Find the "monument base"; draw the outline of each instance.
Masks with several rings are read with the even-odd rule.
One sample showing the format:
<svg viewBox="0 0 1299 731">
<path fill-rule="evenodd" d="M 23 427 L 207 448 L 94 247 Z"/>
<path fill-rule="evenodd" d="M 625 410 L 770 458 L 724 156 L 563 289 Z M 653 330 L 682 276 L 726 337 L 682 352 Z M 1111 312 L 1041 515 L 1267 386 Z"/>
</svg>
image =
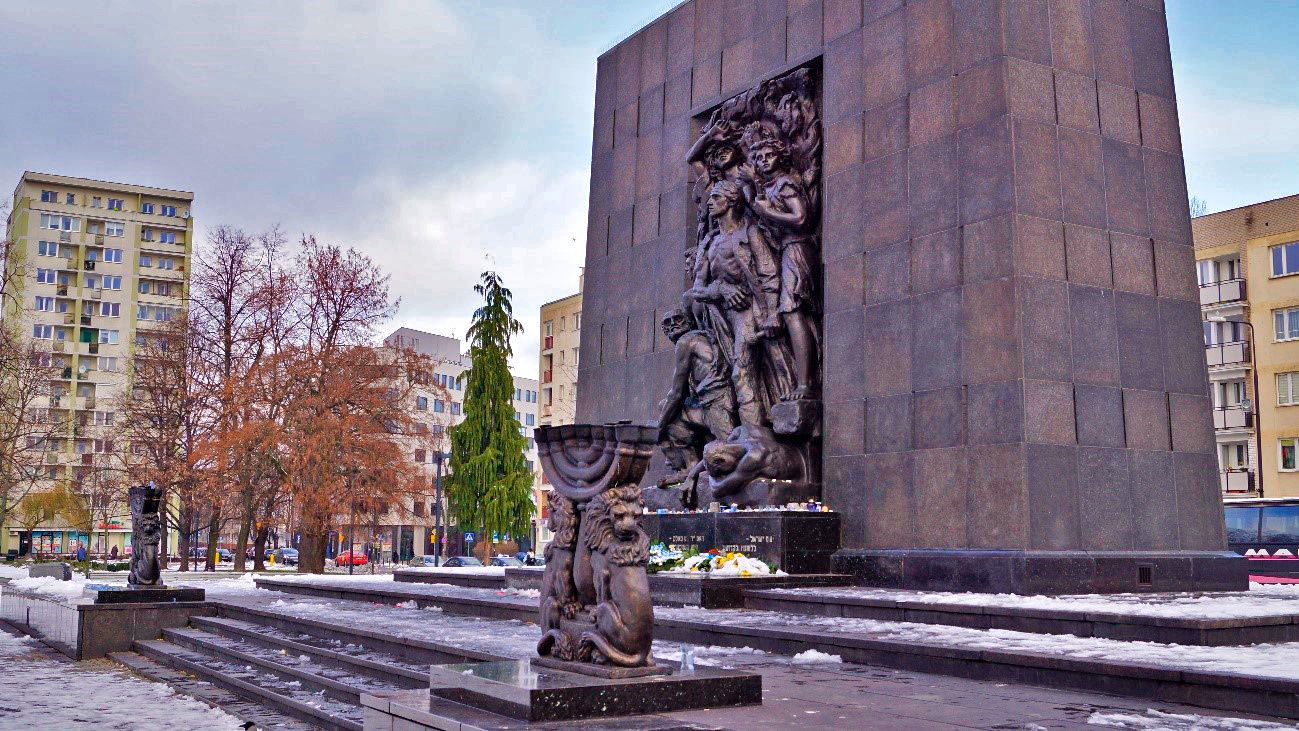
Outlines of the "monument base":
<svg viewBox="0 0 1299 731">
<path fill-rule="evenodd" d="M 607 716 L 637 715 L 697 709 L 761 704 L 761 676 L 753 673 L 700 666 L 692 672 L 609 679 L 538 666 L 535 659 L 503 661 L 436 665 L 430 669 L 430 693 L 435 696 L 500 715 L 529 722 L 574 720 Z"/>
<path fill-rule="evenodd" d="M 1029 594 L 1070 594 L 1197 591 L 1242 591 L 1248 589 L 1248 566 L 1243 556 L 1230 552 L 1194 551 L 1142 552 L 892 549 L 847 549 L 836 552 L 833 559 L 835 573 L 850 574 L 857 585 L 888 588 L 941 591 Z"/>
<path fill-rule="evenodd" d="M 651 544 L 662 543 L 675 550 L 736 552 L 765 561 L 790 574 L 831 574 L 831 558 L 839 546 L 840 518 L 839 513 L 781 510 L 731 512 L 651 513 L 641 515 L 641 525 L 649 536 Z"/>
<path fill-rule="evenodd" d="M 205 601 L 205 590 L 201 588 L 185 587 L 138 587 L 114 585 L 98 585 L 88 584 L 85 588 L 86 594 L 94 599 L 94 604 L 155 603 L 195 602 Z"/>
<path fill-rule="evenodd" d="M 672 674 L 672 669 L 668 666 L 658 665 L 635 667 L 626 667 L 569 661 L 543 656 L 530 659 L 533 665 L 584 675 L 588 675 L 608 679 L 617 679 Z"/>
</svg>

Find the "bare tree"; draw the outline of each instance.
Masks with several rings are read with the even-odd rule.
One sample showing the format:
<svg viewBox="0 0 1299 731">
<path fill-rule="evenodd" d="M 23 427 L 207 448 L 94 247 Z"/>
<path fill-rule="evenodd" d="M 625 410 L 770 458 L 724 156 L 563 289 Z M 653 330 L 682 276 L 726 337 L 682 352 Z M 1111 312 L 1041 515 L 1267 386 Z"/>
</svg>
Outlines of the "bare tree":
<svg viewBox="0 0 1299 731">
<path fill-rule="evenodd" d="M 1207 202 L 1197 196 L 1191 196 L 1189 199 L 1189 210 L 1191 218 L 1202 216 L 1207 214 Z"/>
</svg>

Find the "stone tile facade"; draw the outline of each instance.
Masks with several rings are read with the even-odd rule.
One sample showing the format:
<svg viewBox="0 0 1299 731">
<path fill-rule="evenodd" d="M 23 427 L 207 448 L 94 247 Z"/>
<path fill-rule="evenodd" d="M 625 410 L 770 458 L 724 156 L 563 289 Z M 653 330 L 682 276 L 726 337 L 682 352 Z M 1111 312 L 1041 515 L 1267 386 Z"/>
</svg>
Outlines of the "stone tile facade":
<svg viewBox="0 0 1299 731">
<path fill-rule="evenodd" d="M 825 131 L 824 298 L 825 376 L 825 500 L 844 514 L 843 546 L 850 549 L 1223 550 L 1225 541 L 1217 488 L 1187 202 L 1165 19 L 1161 0 L 695 0 L 681 5 L 600 57 L 598 66 L 578 421 L 649 420 L 668 383 L 673 358 L 655 323 L 679 299 L 694 222 L 684 158 L 704 114 L 725 98 L 804 62 L 821 64 Z"/>
</svg>

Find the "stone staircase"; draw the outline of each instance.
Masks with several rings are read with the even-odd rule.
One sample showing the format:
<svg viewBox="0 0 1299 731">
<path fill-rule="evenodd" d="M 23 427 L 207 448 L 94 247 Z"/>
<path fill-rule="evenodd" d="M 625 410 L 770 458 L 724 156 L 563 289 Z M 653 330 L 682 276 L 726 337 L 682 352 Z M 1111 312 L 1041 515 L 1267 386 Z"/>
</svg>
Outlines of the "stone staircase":
<svg viewBox="0 0 1299 731">
<path fill-rule="evenodd" d="M 433 664 L 502 659 L 491 655 L 364 630 L 333 626 L 321 621 L 289 617 L 239 605 L 217 603 L 217 616 L 192 618 L 188 627 L 163 630 L 160 639 L 135 642 L 132 653 L 113 653 L 110 657 L 138 672 L 194 695 L 194 686 L 214 688 L 252 704 L 238 704 L 231 713 L 260 727 L 317 728 L 346 731 L 362 730 L 364 713 L 359 703 L 360 694 L 428 687 L 428 667 Z"/>
</svg>

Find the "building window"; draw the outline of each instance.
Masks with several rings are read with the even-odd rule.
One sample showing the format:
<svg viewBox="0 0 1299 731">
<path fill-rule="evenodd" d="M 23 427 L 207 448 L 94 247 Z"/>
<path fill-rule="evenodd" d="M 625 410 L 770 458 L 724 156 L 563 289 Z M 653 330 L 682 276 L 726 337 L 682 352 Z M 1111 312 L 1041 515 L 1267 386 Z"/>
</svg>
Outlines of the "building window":
<svg viewBox="0 0 1299 731">
<path fill-rule="evenodd" d="M 155 204 L 151 203 L 142 203 L 141 205 L 140 212 L 146 214 L 153 214 L 155 211 Z"/>
<path fill-rule="evenodd" d="M 1299 404 L 1299 372 L 1278 373 L 1276 377 L 1277 383 L 1277 402 L 1278 406 L 1282 406 L 1295 405 Z"/>
<path fill-rule="evenodd" d="M 123 199 L 119 199 L 109 198 L 107 206 L 108 210 L 119 211 L 123 211 L 123 207 L 124 203 Z"/>
<path fill-rule="evenodd" d="M 38 311 L 54 311 L 54 297 L 47 297 L 37 296 L 35 299 L 35 309 Z"/>
<path fill-rule="evenodd" d="M 124 223 L 120 222 L 109 221 L 105 223 L 105 232 L 107 236 L 112 236 L 119 237 L 124 236 Z"/>
<path fill-rule="evenodd" d="M 58 254 L 59 245 L 55 242 L 39 241 L 37 249 L 38 255 L 41 256 L 56 257 Z"/>
<path fill-rule="evenodd" d="M 41 193 L 41 202 L 46 203 L 58 203 L 58 194 L 54 191 L 43 190 Z"/>
<path fill-rule="evenodd" d="M 53 339 L 53 326 L 50 325 L 37 324 L 33 326 L 33 337 L 36 339 L 44 339 L 48 340 Z"/>
<path fill-rule="evenodd" d="M 177 237 L 175 232 L 159 232 L 159 242 L 164 243 L 173 244 L 177 243 Z"/>
<path fill-rule="evenodd" d="M 452 415 L 460 415 L 461 411 L 461 406 L 459 402 L 451 402 L 451 411 Z"/>
<path fill-rule="evenodd" d="M 553 321 L 548 321 L 544 323 L 545 336 L 549 337 L 553 335 Z"/>
<path fill-rule="evenodd" d="M 98 370 L 102 371 L 115 372 L 117 369 L 117 357 L 99 356 L 98 359 Z"/>
<path fill-rule="evenodd" d="M 141 255 L 139 258 L 139 263 L 141 267 L 148 267 L 152 268 L 153 264 L 151 256 L 145 255 Z"/>
<path fill-rule="evenodd" d="M 167 205 L 162 205 L 162 215 L 172 217 L 176 217 L 177 214 L 175 206 Z"/>
<path fill-rule="evenodd" d="M 416 449 L 414 453 L 415 455 L 415 462 L 420 463 L 424 463 L 426 459 L 425 449 Z"/>
<path fill-rule="evenodd" d="M 99 332 L 99 342 L 102 344 L 117 344 L 119 341 L 119 330 L 109 330 L 101 329 Z"/>
<path fill-rule="evenodd" d="M 535 416 L 531 413 L 527 413 L 525 416 L 525 424 L 529 426 L 535 425 Z"/>
<path fill-rule="evenodd" d="M 443 413 L 445 409 L 445 406 L 443 401 L 439 399 L 433 401 L 433 411 L 436 413 Z"/>
<path fill-rule="evenodd" d="M 1299 242 L 1292 242 L 1271 247 L 1272 277 L 1284 276 L 1299 273 Z"/>
<path fill-rule="evenodd" d="M 416 410 L 427 410 L 428 406 L 428 398 L 424 396 L 417 396 L 416 401 Z"/>
<path fill-rule="evenodd" d="M 42 213 L 40 221 L 40 227 L 47 229 L 65 231 L 80 231 L 80 219 L 75 217 Z"/>
<path fill-rule="evenodd" d="M 580 330 L 581 314 L 580 312 L 573 315 L 573 322 L 574 330 Z"/>
<path fill-rule="evenodd" d="M 154 235 L 153 230 L 145 228 L 141 229 L 141 240 L 147 242 L 152 242 L 154 239 Z"/>
<path fill-rule="evenodd" d="M 1273 311 L 1276 341 L 1283 341 L 1299 339 L 1299 308 L 1288 308 Z"/>
<path fill-rule="evenodd" d="M 514 400 L 519 401 L 523 400 L 522 399 L 522 390 L 520 389 L 516 389 L 515 393 Z"/>
<path fill-rule="evenodd" d="M 1299 463 L 1297 463 L 1296 446 L 1299 440 L 1292 438 L 1284 438 L 1278 440 L 1279 448 L 1279 469 L 1282 471 L 1295 471 L 1299 470 Z"/>
<path fill-rule="evenodd" d="M 96 411 L 94 413 L 94 423 L 98 426 L 109 426 L 113 424 L 114 412 Z"/>
<path fill-rule="evenodd" d="M 51 269 L 46 269 L 38 268 L 36 272 L 37 283 L 47 283 L 51 284 L 55 283 L 55 271 Z"/>
<path fill-rule="evenodd" d="M 120 316 L 120 303 L 110 302 L 100 302 L 100 316 L 107 317 L 116 317 Z"/>
<path fill-rule="evenodd" d="M 122 276 L 105 276 L 103 279 L 103 289 L 116 290 L 121 290 Z"/>
<path fill-rule="evenodd" d="M 66 204 L 71 205 L 75 205 L 75 195 L 71 193 L 67 193 L 65 199 Z"/>
<path fill-rule="evenodd" d="M 158 260 L 158 268 L 165 270 L 173 270 L 176 262 L 170 258 L 160 257 Z"/>
<path fill-rule="evenodd" d="M 422 422 L 415 422 L 415 434 L 427 434 L 428 430 L 428 425 Z"/>
<path fill-rule="evenodd" d="M 110 248 L 104 250 L 104 261 L 111 263 L 121 263 L 123 251 L 122 249 L 114 249 Z"/>
<path fill-rule="evenodd" d="M 101 208 L 101 197 L 95 195 L 92 199 L 91 207 L 96 208 Z"/>
</svg>

